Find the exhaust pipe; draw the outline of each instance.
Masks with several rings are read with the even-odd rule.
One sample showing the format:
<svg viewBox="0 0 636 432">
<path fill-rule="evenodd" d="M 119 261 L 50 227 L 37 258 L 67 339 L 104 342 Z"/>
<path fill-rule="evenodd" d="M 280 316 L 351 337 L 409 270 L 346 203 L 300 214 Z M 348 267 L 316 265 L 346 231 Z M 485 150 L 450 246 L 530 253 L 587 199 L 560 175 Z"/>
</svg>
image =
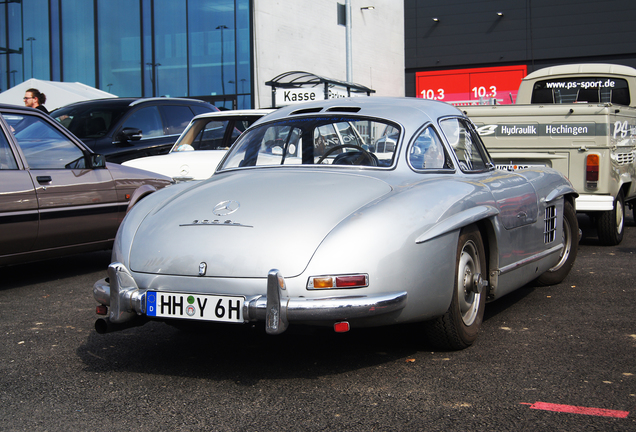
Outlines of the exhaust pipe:
<svg viewBox="0 0 636 432">
<path fill-rule="evenodd" d="M 138 327 L 145 324 L 150 320 L 140 317 L 136 317 L 138 318 L 122 323 L 115 323 L 111 322 L 108 318 L 101 318 L 96 320 L 95 325 L 95 329 L 98 334 L 104 334 L 124 330 L 129 328 Z"/>
</svg>

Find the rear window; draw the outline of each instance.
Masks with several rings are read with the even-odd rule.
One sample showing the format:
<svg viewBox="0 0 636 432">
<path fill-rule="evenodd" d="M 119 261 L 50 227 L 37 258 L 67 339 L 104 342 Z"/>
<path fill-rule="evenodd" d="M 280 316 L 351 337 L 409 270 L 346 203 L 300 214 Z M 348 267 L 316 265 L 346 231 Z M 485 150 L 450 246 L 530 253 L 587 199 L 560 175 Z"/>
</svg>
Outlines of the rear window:
<svg viewBox="0 0 636 432">
<path fill-rule="evenodd" d="M 628 82 L 625 79 L 596 77 L 580 78 L 574 78 L 552 79 L 539 81 L 534 84 L 531 103 L 536 104 L 590 103 L 611 103 L 625 105 L 629 106 L 631 102 L 629 92 Z"/>
<path fill-rule="evenodd" d="M 264 124 L 246 131 L 231 149 L 221 169 L 273 165 L 297 165 L 310 166 L 323 165 L 389 167 L 394 163 L 398 142 L 387 143 L 384 133 L 389 129 L 396 132 L 396 141 L 399 137 L 400 129 L 395 125 L 375 120 L 352 117 L 310 117 L 288 119 Z"/>
</svg>

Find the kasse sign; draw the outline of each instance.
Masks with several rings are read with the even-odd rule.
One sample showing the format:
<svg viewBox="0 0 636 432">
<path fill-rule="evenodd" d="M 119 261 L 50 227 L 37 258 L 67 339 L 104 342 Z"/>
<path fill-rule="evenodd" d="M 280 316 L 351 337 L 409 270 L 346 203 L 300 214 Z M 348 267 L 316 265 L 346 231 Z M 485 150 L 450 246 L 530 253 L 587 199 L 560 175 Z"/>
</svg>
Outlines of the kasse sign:
<svg viewBox="0 0 636 432">
<path fill-rule="evenodd" d="M 299 103 L 321 100 L 324 100 L 324 90 L 319 88 L 296 88 L 292 89 L 278 89 L 276 92 L 276 106 L 282 106 Z"/>
<path fill-rule="evenodd" d="M 324 90 L 318 87 L 314 87 L 311 88 L 278 89 L 276 92 L 276 106 L 282 106 L 299 103 L 321 100 L 325 99 L 324 94 Z M 329 88 L 329 99 L 348 97 L 346 89 Z M 352 93 L 351 96 L 363 96 L 360 94 L 356 94 Z"/>
</svg>

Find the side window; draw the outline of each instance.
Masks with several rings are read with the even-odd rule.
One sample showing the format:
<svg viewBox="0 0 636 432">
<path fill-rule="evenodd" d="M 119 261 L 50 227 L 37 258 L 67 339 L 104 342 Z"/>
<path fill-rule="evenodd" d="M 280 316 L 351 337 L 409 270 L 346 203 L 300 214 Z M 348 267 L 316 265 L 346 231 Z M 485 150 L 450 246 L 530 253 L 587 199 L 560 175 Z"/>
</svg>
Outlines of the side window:
<svg viewBox="0 0 636 432">
<path fill-rule="evenodd" d="M 213 120 L 208 122 L 205 127 L 197 137 L 195 143 L 193 143 L 193 147 L 197 150 L 210 150 L 223 148 L 223 139 L 228 125 L 228 121 L 221 121 Z"/>
<path fill-rule="evenodd" d="M 474 131 L 463 119 L 454 118 L 451 118 L 440 121 L 443 132 L 456 155 L 459 163 L 461 171 L 475 172 L 486 171 L 489 167 L 489 160 L 479 138 Z"/>
<path fill-rule="evenodd" d="M 411 147 L 408 154 L 410 164 L 415 170 L 424 169 L 434 169 L 451 168 L 447 157 L 440 138 L 433 128 L 429 126 L 416 138 Z"/>
<path fill-rule="evenodd" d="M 170 105 L 166 106 L 161 106 L 160 108 L 163 114 L 166 126 L 166 135 L 179 135 L 187 127 L 194 115 L 193 111 L 187 106 Z"/>
<path fill-rule="evenodd" d="M 17 169 L 17 164 L 14 156 L 7 139 L 0 129 L 0 169 L 6 170 L 11 169 Z"/>
<path fill-rule="evenodd" d="M 150 107 L 143 107 L 133 112 L 125 121 L 122 127 L 123 129 L 128 127 L 142 130 L 142 137 L 145 138 L 163 136 L 163 128 L 159 110 L 155 105 Z"/>
<path fill-rule="evenodd" d="M 4 119 L 20 117 L 13 127 L 14 135 L 30 168 L 35 169 L 51 169 L 84 168 L 84 152 L 52 125 L 38 117 L 29 115 L 3 114 Z"/>
</svg>

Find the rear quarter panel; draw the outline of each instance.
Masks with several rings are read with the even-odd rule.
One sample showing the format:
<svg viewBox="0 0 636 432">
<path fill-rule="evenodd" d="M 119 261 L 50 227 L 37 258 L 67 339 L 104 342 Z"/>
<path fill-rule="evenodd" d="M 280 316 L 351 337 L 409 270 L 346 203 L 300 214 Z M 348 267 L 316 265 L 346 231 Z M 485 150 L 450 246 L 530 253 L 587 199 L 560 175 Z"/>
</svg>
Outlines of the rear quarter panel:
<svg viewBox="0 0 636 432">
<path fill-rule="evenodd" d="M 447 179 L 422 175 L 423 180 L 417 183 L 396 187 L 394 191 L 377 202 L 371 203 L 353 214 L 337 226 L 325 239 L 316 252 L 296 287 L 289 288 L 297 290 L 294 294 L 315 295 L 326 294 L 326 292 L 315 291 L 308 294 L 304 290 L 308 276 L 326 274 L 357 273 L 369 273 L 369 287 L 358 291 L 371 294 L 383 292 L 407 290 L 408 294 L 408 304 L 398 317 L 400 322 L 420 321 L 441 315 L 448 309 L 452 296 L 455 273 L 456 250 L 460 229 L 455 229 L 418 243 L 418 238 L 442 221 L 464 209 L 470 208 L 480 201 L 488 201 L 488 192 L 481 185 L 455 181 L 450 175 Z M 356 294 L 356 290 L 329 290 L 328 294 Z"/>
</svg>

